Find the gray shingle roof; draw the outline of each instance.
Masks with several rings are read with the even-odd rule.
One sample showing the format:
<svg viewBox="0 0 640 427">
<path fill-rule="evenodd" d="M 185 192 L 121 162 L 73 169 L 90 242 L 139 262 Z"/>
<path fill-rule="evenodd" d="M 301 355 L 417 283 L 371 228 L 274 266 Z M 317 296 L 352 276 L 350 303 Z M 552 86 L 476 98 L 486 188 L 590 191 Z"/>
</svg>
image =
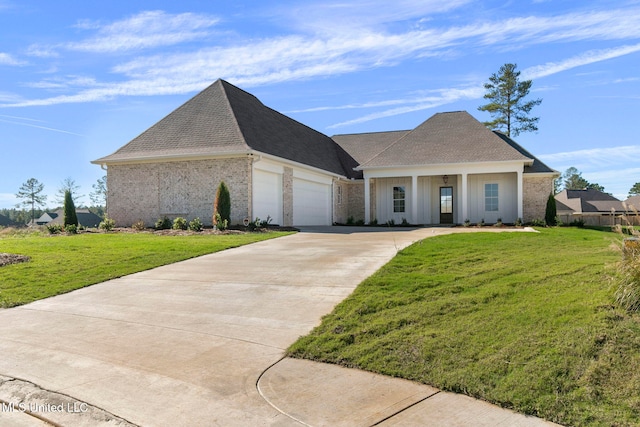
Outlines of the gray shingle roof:
<svg viewBox="0 0 640 427">
<path fill-rule="evenodd" d="M 264 105 L 254 96 L 222 80 L 218 80 L 114 153 L 93 162 L 98 164 L 121 161 L 133 161 L 174 156 L 181 157 L 249 152 L 253 150 L 350 177 L 358 176 L 353 170 L 358 163 L 330 138 Z"/>
<path fill-rule="evenodd" d="M 611 213 L 612 208 L 616 212 L 624 212 L 624 208 L 622 202 L 616 198 L 610 195 L 594 189 L 585 189 L 581 190 L 564 190 L 556 195 L 556 199 L 568 207 L 575 212 L 588 213 Z"/>
<path fill-rule="evenodd" d="M 495 134 L 512 147 L 528 158 L 533 159 L 533 164 L 525 166 L 524 173 L 556 173 L 559 177 L 560 173 L 559 172 L 551 168 L 534 156 L 529 152 L 521 146 L 506 135 L 498 131 L 494 131 Z"/>
<path fill-rule="evenodd" d="M 376 156 L 362 164 L 362 168 L 394 166 L 411 166 L 456 163 L 491 162 L 496 161 L 521 161 L 530 162 L 534 160 L 508 144 L 465 111 L 460 112 L 438 113 L 399 139 Z"/>
<path fill-rule="evenodd" d="M 377 132 L 369 133 L 333 135 L 332 139 L 345 150 L 361 165 L 384 150 L 399 139 L 409 133 L 409 129 L 402 131 Z"/>
</svg>

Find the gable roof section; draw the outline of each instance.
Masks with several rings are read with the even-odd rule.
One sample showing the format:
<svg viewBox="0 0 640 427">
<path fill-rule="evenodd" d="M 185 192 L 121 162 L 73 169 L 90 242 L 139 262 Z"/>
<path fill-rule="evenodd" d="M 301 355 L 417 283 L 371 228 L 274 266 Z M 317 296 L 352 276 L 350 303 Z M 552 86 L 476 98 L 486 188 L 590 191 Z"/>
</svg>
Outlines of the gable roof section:
<svg viewBox="0 0 640 427">
<path fill-rule="evenodd" d="M 525 166 L 524 173 L 551 173 L 560 176 L 559 172 L 551 168 L 534 156 L 529 152 L 509 137 L 506 135 L 498 131 L 493 131 L 495 134 L 512 147 L 525 156 L 531 159 L 533 159 L 533 163 Z"/>
<path fill-rule="evenodd" d="M 357 175 L 352 169 L 357 166 L 356 161 L 330 138 L 264 105 L 254 96 L 221 79 L 214 83 L 112 154 L 94 161 L 97 165 L 102 163 L 197 156 L 210 156 L 247 153 L 254 151 L 268 154 L 344 176 L 353 177 Z"/>
<path fill-rule="evenodd" d="M 376 132 L 368 133 L 335 135 L 331 138 L 355 159 L 359 164 L 363 164 L 384 150 L 392 144 L 410 132 L 408 129 L 401 131 Z"/>
<path fill-rule="evenodd" d="M 363 164 L 360 168 L 369 168 L 395 166 L 406 166 L 431 165 L 453 163 L 468 163 L 506 161 L 522 161 L 528 164 L 532 163 L 532 159 L 510 145 L 465 111 L 460 112 L 438 113 L 433 116 L 413 130 L 404 135 L 380 153 Z"/>
<path fill-rule="evenodd" d="M 628 209 L 634 209 L 640 211 L 640 195 L 636 195 L 630 197 L 625 200 L 625 204 L 626 204 Z"/>
</svg>

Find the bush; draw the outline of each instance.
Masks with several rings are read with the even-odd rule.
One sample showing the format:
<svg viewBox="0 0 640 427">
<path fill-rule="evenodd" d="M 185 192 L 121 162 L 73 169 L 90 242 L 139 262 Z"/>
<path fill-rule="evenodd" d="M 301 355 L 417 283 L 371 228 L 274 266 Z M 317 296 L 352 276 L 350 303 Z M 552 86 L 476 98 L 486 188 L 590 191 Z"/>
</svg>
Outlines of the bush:
<svg viewBox="0 0 640 427">
<path fill-rule="evenodd" d="M 618 264 L 617 287 L 615 294 L 615 301 L 621 307 L 629 311 L 638 311 L 640 308 L 640 239 L 636 238 L 629 238 L 624 240 L 622 251 L 622 261 Z"/>
<path fill-rule="evenodd" d="M 363 219 L 359 219 L 355 221 L 355 225 L 358 226 L 364 226 L 365 224 L 364 220 Z"/>
<path fill-rule="evenodd" d="M 516 219 L 515 226 L 517 227 L 521 227 L 523 222 L 522 223 L 522 219 L 520 217 Z"/>
<path fill-rule="evenodd" d="M 49 224 L 45 226 L 47 230 L 50 234 L 58 234 L 64 231 L 64 226 L 60 224 Z"/>
<path fill-rule="evenodd" d="M 189 230 L 196 232 L 198 232 L 202 231 L 203 227 L 203 225 L 200 219 L 200 218 L 197 217 L 190 221 L 188 225 Z"/>
<path fill-rule="evenodd" d="M 378 221 L 377 218 L 375 218 L 371 221 L 370 221 L 369 225 L 373 226 L 377 226 L 378 225 Z"/>
<path fill-rule="evenodd" d="M 230 220 L 230 213 L 231 207 L 230 194 L 228 188 L 224 182 L 225 181 L 221 181 L 218 187 L 214 204 L 214 212 L 213 223 L 220 229 L 218 222 L 218 220 L 227 222 L 227 227 Z M 224 228 L 227 229 L 226 225 Z"/>
<path fill-rule="evenodd" d="M 139 231 L 142 231 L 146 229 L 146 228 L 145 224 L 143 220 L 140 220 L 132 224 L 132 229 Z"/>
<path fill-rule="evenodd" d="M 464 220 L 463 226 L 465 227 L 469 227 L 471 225 L 470 218 L 469 220 L 468 218 Z"/>
<path fill-rule="evenodd" d="M 583 228 L 585 227 L 585 223 L 584 219 L 580 218 L 581 219 L 576 219 L 570 222 L 569 225 L 581 228 Z"/>
<path fill-rule="evenodd" d="M 188 223 L 186 219 L 182 217 L 178 217 L 173 220 L 172 228 L 175 230 L 187 230 L 188 226 Z"/>
<path fill-rule="evenodd" d="M 63 206 L 64 214 L 64 219 L 63 217 L 64 226 L 73 225 L 77 227 L 78 223 L 76 211 L 71 192 L 68 190 L 66 190 L 64 196 L 64 208 Z"/>
<path fill-rule="evenodd" d="M 346 225 L 353 225 L 355 221 L 353 216 L 350 216 L 347 218 Z"/>
<path fill-rule="evenodd" d="M 216 212 L 214 216 L 214 224 L 217 229 L 223 231 L 227 229 L 228 227 L 228 220 L 222 218 L 220 214 L 221 213 Z M 259 220 L 260 219 L 256 218 L 256 221 L 259 225 Z M 252 222 L 250 225 L 253 224 Z"/>
<path fill-rule="evenodd" d="M 540 227 L 544 227 L 547 225 L 545 221 L 541 219 L 534 219 L 531 221 L 531 225 L 534 226 Z"/>
<path fill-rule="evenodd" d="M 115 221 L 109 217 L 105 216 L 104 220 L 100 222 L 99 227 L 101 230 L 108 231 L 112 231 L 115 226 Z"/>
<path fill-rule="evenodd" d="M 545 221 L 547 226 L 553 226 L 557 225 L 557 214 L 556 203 L 554 195 L 550 193 L 547 201 L 545 213 Z"/>
<path fill-rule="evenodd" d="M 65 232 L 67 232 L 69 234 L 77 234 L 78 230 L 78 228 L 76 225 L 72 224 L 69 224 L 65 226 Z"/>
<path fill-rule="evenodd" d="M 163 230 L 170 229 L 172 226 L 172 221 L 166 216 L 164 216 L 164 217 L 157 220 L 154 227 L 158 230 Z"/>
</svg>

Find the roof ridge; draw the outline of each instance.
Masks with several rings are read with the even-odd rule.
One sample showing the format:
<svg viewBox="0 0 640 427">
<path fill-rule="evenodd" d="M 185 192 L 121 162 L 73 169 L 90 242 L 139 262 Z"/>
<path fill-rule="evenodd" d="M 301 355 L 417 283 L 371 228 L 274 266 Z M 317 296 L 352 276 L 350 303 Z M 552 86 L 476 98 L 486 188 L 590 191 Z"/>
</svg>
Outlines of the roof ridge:
<svg viewBox="0 0 640 427">
<path fill-rule="evenodd" d="M 256 97 L 249 93 L 226 81 L 222 79 L 218 79 L 214 84 L 220 82 L 225 103 L 231 116 L 236 129 L 240 135 L 243 143 L 248 150 L 253 148 L 247 143 L 246 137 L 240 126 L 238 121 L 237 116 L 231 103 L 227 91 L 227 87 L 233 88 L 253 97 L 260 102 Z"/>
</svg>

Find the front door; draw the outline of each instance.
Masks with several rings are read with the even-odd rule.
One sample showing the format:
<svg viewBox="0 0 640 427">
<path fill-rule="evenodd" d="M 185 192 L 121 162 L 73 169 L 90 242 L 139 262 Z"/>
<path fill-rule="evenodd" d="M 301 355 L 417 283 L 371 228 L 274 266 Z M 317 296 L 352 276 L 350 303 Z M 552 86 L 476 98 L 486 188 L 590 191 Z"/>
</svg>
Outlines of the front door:
<svg viewBox="0 0 640 427">
<path fill-rule="evenodd" d="M 453 187 L 440 187 L 440 224 L 453 224 Z"/>
</svg>

